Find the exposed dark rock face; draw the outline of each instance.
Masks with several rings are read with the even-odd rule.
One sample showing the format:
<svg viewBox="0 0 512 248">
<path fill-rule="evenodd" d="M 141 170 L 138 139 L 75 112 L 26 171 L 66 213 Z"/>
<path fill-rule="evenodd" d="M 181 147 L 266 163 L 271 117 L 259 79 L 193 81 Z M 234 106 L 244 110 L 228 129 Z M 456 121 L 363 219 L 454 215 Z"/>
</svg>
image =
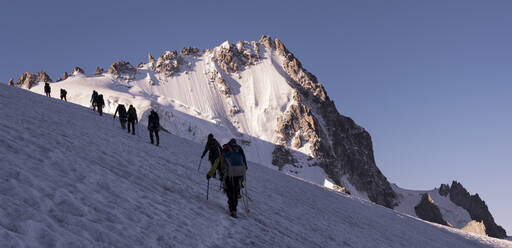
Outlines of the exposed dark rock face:
<svg viewBox="0 0 512 248">
<path fill-rule="evenodd" d="M 100 75 L 104 73 L 104 69 L 100 67 L 97 67 L 95 71 L 94 75 Z"/>
<path fill-rule="evenodd" d="M 194 47 L 186 47 L 182 48 L 182 49 L 180 53 L 183 55 L 194 55 L 199 53 L 199 49 Z"/>
<path fill-rule="evenodd" d="M 182 65 L 182 59 L 178 55 L 177 51 L 175 50 L 171 50 L 173 51 L 165 51 L 163 55 L 159 57 L 156 63 L 155 70 L 156 72 L 165 74 L 167 76 L 171 76 L 178 72 L 179 72 L 179 67 L 181 63 Z"/>
<path fill-rule="evenodd" d="M 110 74 L 114 75 L 119 78 L 130 79 L 136 78 L 135 77 L 137 70 L 137 69 L 133 67 L 130 63 L 131 62 L 123 61 L 115 61 L 109 68 L 107 72 Z"/>
<path fill-rule="evenodd" d="M 63 81 L 62 80 L 62 78 L 60 77 L 58 77 L 56 81 L 57 82 Z"/>
<path fill-rule="evenodd" d="M 442 196 L 447 196 L 450 192 L 450 186 L 447 184 L 441 184 L 440 188 L 439 189 L 439 194 Z"/>
<path fill-rule="evenodd" d="M 258 43 L 282 56 L 283 60 L 283 68 L 290 78 L 291 86 L 296 89 L 296 93 L 293 97 L 295 101 L 278 120 L 278 132 L 280 136 L 276 142 L 277 143 L 274 154 L 273 164 L 281 167 L 285 164 L 293 165 L 290 161 L 288 153 L 283 152 L 293 143 L 297 144 L 296 140 L 300 140 L 300 147 L 309 144 L 311 155 L 319 161 L 315 165 L 320 166 L 335 183 L 342 186 L 341 178 L 346 175 L 348 180 L 358 191 L 366 192 L 370 200 L 378 204 L 391 208 L 396 205 L 396 195 L 386 178 L 377 167 L 375 163 L 371 138 L 368 132 L 358 125 L 351 119 L 339 114 L 333 101 L 329 99 L 324 88 L 313 74 L 309 73 L 279 39 L 272 40 L 269 36 L 263 36 Z M 282 162 L 280 158 L 286 158 Z"/>
<path fill-rule="evenodd" d="M 62 79 L 65 80 L 69 77 L 68 73 L 66 72 L 64 72 L 63 75 Z"/>
<path fill-rule="evenodd" d="M 14 78 L 11 77 L 8 83 L 9 86 L 13 86 L 14 84 Z"/>
<path fill-rule="evenodd" d="M 293 164 L 297 162 L 297 161 L 291 153 L 290 150 L 285 147 L 281 145 L 277 145 L 272 154 L 272 164 L 276 165 L 281 170 L 284 165 L 289 164 Z"/>
<path fill-rule="evenodd" d="M 487 206 L 484 201 L 480 198 L 478 194 L 470 195 L 468 191 L 457 181 L 453 181 L 449 190 L 449 196 L 451 201 L 457 205 L 467 210 L 470 215 L 472 220 L 483 221 L 485 226 L 486 232 L 489 236 L 502 239 L 507 237 L 506 232 L 502 227 L 496 224 L 493 217 L 489 211 Z"/>
<path fill-rule="evenodd" d="M 73 73 L 80 73 L 84 74 L 84 70 L 81 68 L 77 66 L 76 66 L 73 71 Z"/>
<path fill-rule="evenodd" d="M 428 193 L 424 193 L 426 194 L 423 194 L 421 199 L 419 203 L 415 207 L 415 212 L 418 217 L 424 220 L 440 224 L 449 226 L 449 224 L 444 220 L 439 208 L 434 202 L 431 197 Z"/>
</svg>

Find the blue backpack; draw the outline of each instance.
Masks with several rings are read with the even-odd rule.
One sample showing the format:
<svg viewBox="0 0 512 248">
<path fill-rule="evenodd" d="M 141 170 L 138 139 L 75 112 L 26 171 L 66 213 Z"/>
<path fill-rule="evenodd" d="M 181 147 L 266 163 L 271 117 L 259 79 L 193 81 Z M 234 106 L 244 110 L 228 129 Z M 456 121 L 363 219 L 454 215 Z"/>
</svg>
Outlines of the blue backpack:
<svg viewBox="0 0 512 248">
<path fill-rule="evenodd" d="M 243 176 L 244 172 L 243 155 L 240 149 L 242 148 L 234 146 L 232 150 L 227 150 L 229 151 L 224 152 L 224 158 L 226 162 L 225 175 L 232 177 L 241 176 Z"/>
</svg>

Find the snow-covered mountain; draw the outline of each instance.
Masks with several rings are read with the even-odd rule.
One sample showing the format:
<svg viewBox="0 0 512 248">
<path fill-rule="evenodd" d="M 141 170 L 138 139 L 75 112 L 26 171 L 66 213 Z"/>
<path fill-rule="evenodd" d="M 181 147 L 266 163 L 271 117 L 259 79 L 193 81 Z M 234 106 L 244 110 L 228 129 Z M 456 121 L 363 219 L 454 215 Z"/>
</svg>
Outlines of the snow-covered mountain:
<svg viewBox="0 0 512 248">
<path fill-rule="evenodd" d="M 118 123 L 113 123 L 110 115 L 100 116 L 87 108 L 0 84 L 0 102 L 4 107 L 0 109 L 0 152 L 2 156 L 0 174 L 0 247 L 242 247 L 483 247 L 512 247 L 512 242 L 469 233 L 456 229 L 427 222 L 355 197 L 287 176 L 255 163 L 250 162 L 246 186 L 251 197 L 250 214 L 241 211 L 238 219 L 231 218 L 227 212 L 224 194 L 218 190 L 218 181 L 210 180 L 210 198 L 206 201 L 206 166 L 197 171 L 198 157 L 190 155 L 199 153 L 203 146 L 188 139 L 165 133 L 161 133 L 162 147 L 156 147 L 148 142 L 145 133 L 139 128 L 140 137 L 129 135 L 119 127 Z"/>
<path fill-rule="evenodd" d="M 106 72 L 101 68 L 97 68 L 94 74 L 86 74 L 77 66 L 71 74 L 66 73 L 54 83 L 51 83 L 54 97 L 58 97 L 58 91 L 62 88 L 68 91 L 68 101 L 89 107 L 92 90 L 96 90 L 105 96 L 106 112 L 112 114 L 119 103 L 135 105 L 144 124 L 151 109 L 155 109 L 160 115 L 162 127 L 175 135 L 201 144 L 208 133 L 213 133 L 221 143 L 235 137 L 244 145 L 249 160 L 284 172 L 311 182 L 340 190 L 387 207 L 400 209 L 407 213 L 426 219 L 437 211 L 425 197 L 423 212 L 429 213 L 418 215 L 414 208 L 422 202 L 421 195 L 408 193 L 391 185 L 375 164 L 370 134 L 349 118 L 340 114 L 315 76 L 306 70 L 299 61 L 284 45 L 280 40 L 264 36 L 258 41 L 240 41 L 234 44 L 227 41 L 212 49 L 183 48 L 180 52 L 166 51 L 156 59 L 148 54 L 148 63 L 140 63 L 136 68 L 128 62 L 120 61 L 113 63 Z M 22 86 L 43 95 L 43 82 L 52 81 L 44 71 L 36 74 L 25 73 L 15 83 L 13 78 L 8 84 Z M 447 211 L 440 211 L 443 218 L 456 227 L 463 227 L 471 220 L 483 221 L 488 229 L 496 225 L 457 205 L 461 213 L 453 216 Z M 504 231 L 489 234 L 503 239 Z"/>
</svg>

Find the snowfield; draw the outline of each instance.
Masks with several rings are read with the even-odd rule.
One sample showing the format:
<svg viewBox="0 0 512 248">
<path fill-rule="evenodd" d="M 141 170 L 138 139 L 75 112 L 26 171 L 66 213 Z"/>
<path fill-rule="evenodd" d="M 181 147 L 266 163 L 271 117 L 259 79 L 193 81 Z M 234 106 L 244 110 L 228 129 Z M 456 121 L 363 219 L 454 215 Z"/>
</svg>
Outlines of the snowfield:
<svg viewBox="0 0 512 248">
<path fill-rule="evenodd" d="M 441 196 L 437 188 L 429 191 L 413 190 L 402 189 L 395 184 L 392 184 L 393 189 L 398 195 L 398 199 L 400 204 L 394 208 L 394 209 L 408 214 L 412 216 L 416 216 L 414 208 L 418 205 L 421 200 L 421 196 L 425 193 L 429 194 L 434 202 L 439 208 L 444 220 L 447 221 L 455 227 L 460 229 L 465 226 L 472 220 L 467 210 L 457 205 L 450 200 L 449 196 Z"/>
<path fill-rule="evenodd" d="M 170 76 L 154 71 L 151 63 L 143 64 L 132 79 L 118 78 L 108 73 L 93 76 L 75 72 L 68 79 L 50 84 L 52 88 L 52 97 L 59 98 L 59 91 L 62 87 L 68 91 L 68 101 L 90 108 L 91 91 L 95 90 L 104 95 L 106 105 L 103 112 L 113 114 L 118 104 L 123 103 L 127 108 L 130 103 L 135 107 L 140 118 L 145 122 L 152 108 L 159 112 L 161 125 L 177 136 L 200 143 L 211 132 L 222 142 L 227 142 L 232 136 L 243 141 L 250 161 L 278 169 L 271 162 L 277 136 L 277 120 L 293 101 L 293 89 L 289 84 L 289 77 L 283 70 L 281 56 L 259 44 L 262 60 L 237 72 L 227 73 L 220 69 L 214 58 L 221 48 L 229 47 L 228 40 L 213 49 L 193 55 L 180 55 L 184 61 L 179 65 L 180 71 Z M 297 150 L 297 159 L 303 162 L 303 169 L 286 165 L 284 172 L 293 174 L 321 185 L 328 176 L 320 167 L 310 167 L 307 159 L 311 152 L 307 144 Z M 223 86 L 216 82 L 221 75 L 232 94 L 226 96 L 221 93 Z M 29 90 L 44 95 L 44 83 L 38 83 Z M 232 114 L 236 110 L 240 111 L 236 114 Z"/>
<path fill-rule="evenodd" d="M 87 108 L 0 84 L 0 159 L 0 247 L 262 247 L 512 247 L 512 242 L 472 234 L 456 229 L 428 223 L 407 215 L 376 205 L 368 201 L 342 194 L 283 174 L 255 163 L 249 163 L 247 185 L 252 201 L 250 214 L 245 213 L 240 203 L 238 219 L 230 218 L 227 212 L 226 197 L 219 190 L 219 183 L 213 178 L 210 182 L 210 199 L 206 200 L 206 171 L 209 166 L 205 160 L 199 173 L 197 167 L 203 147 L 199 144 L 171 134 L 161 133 L 161 148 L 150 145 L 144 126 L 139 124 L 138 135 L 133 136 L 120 129 L 118 121 L 113 122 L 110 115 L 101 116 Z"/>
</svg>

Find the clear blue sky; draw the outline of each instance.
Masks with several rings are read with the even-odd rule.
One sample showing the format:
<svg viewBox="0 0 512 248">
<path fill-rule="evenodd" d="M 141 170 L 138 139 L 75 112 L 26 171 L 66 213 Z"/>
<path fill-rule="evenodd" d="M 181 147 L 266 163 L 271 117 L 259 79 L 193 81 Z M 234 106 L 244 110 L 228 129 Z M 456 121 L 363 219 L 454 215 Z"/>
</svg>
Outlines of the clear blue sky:
<svg viewBox="0 0 512 248">
<path fill-rule="evenodd" d="M 325 86 L 341 113 L 351 117 L 371 133 L 378 165 L 390 181 L 410 189 L 429 189 L 454 179 L 463 183 L 471 193 L 479 193 L 489 206 L 497 221 L 512 234 L 511 193 L 512 161 L 510 155 L 512 151 L 512 1 L 472 1 L 468 0 L 398 1 L 311 1 L 307 3 L 291 1 L 97 1 L 3 1 L 0 5 L 0 81 L 6 83 L 11 76 L 17 78 L 25 71 L 36 72 L 45 69 L 54 80 L 78 64 L 90 74 L 97 65 L 106 68 L 115 60 L 127 60 L 135 64 L 146 60 L 147 51 L 158 57 L 165 49 L 180 49 L 186 45 L 209 49 L 225 40 L 258 40 L 262 34 L 278 37 Z"/>
</svg>

